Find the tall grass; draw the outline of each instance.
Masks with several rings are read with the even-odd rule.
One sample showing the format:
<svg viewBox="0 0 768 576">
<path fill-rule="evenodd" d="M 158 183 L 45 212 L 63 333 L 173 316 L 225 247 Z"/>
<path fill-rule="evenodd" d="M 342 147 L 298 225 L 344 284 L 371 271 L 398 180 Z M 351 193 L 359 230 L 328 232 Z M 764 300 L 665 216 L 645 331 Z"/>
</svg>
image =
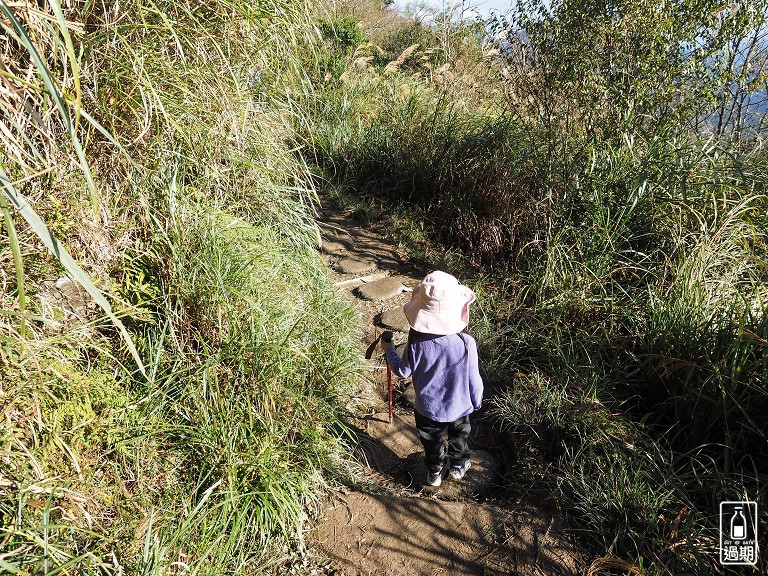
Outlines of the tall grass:
<svg viewBox="0 0 768 576">
<path fill-rule="evenodd" d="M 315 110 L 316 126 L 312 133 L 317 161 L 323 177 L 333 183 L 380 198 L 389 198 L 405 202 L 420 214 L 429 215 L 423 220 L 433 236 L 483 261 L 499 261 L 522 248 L 517 242 L 548 226 L 549 211 L 540 198 L 535 198 L 527 184 L 529 167 L 525 150 L 532 144 L 531 138 L 497 107 L 467 109 L 439 87 L 417 83 L 399 76 L 388 78 L 365 77 L 339 89 L 326 91 Z M 543 210 L 527 209 L 533 203 Z"/>
<path fill-rule="evenodd" d="M 512 302 L 498 301 L 499 318 L 493 344 L 506 352 L 500 357 L 487 350 L 492 362 L 506 364 L 511 372 L 547 376 L 544 389 L 530 390 L 516 382 L 495 401 L 495 414 L 501 425 L 529 439 L 522 443 L 538 450 L 543 428 L 550 448 L 539 462 L 525 461 L 551 479 L 559 505 L 580 524 L 592 527 L 581 535 L 597 552 L 625 555 L 664 570 L 720 570 L 716 557 L 718 501 L 749 496 L 761 500 L 767 472 L 758 462 L 764 460 L 767 432 L 759 415 L 766 410 L 765 369 L 765 157 L 760 149 L 739 153 L 739 161 L 712 144 L 649 146 L 641 157 L 626 142 L 624 150 L 610 149 L 609 162 L 597 160 L 580 179 L 587 196 L 553 230 L 540 263 L 529 260 L 504 293 Z M 590 435 L 578 429 L 586 414 L 595 424 Z M 633 429 L 609 437 L 599 432 L 618 426 Z M 530 418 L 546 400 L 545 420 Z M 691 158 L 697 159 L 693 174 L 689 171 Z M 608 485 L 616 478 L 626 478 L 622 484 Z"/>
<path fill-rule="evenodd" d="M 330 86 L 316 102 L 311 136 L 320 179 L 332 189 L 388 207 L 426 238 L 419 249 L 443 242 L 427 256 L 436 257 L 444 249 L 460 251 L 463 277 L 476 273 L 480 313 L 473 322 L 481 347 L 485 376 L 498 395 L 491 401 L 491 417 L 510 441 L 514 454 L 509 486 L 514 494 L 549 498 L 576 526 L 587 557 L 616 555 L 660 573 L 718 573 L 716 503 L 747 496 L 761 501 L 766 486 L 765 369 L 765 297 L 768 164 L 762 142 L 698 136 L 668 122 L 651 123 L 656 129 L 635 130 L 630 123 L 614 123 L 609 134 L 582 133 L 567 115 L 575 101 L 527 102 L 531 110 L 544 108 L 563 115 L 558 129 L 488 96 L 474 97 L 425 76 L 385 73 L 385 66 L 356 69 L 351 59 L 343 84 Z M 614 102 L 615 109 L 591 112 L 619 118 L 633 114 Z"/>
<path fill-rule="evenodd" d="M 314 193 L 306 165 L 295 153 L 294 125 L 305 121 L 294 98 L 309 87 L 303 68 L 312 62 L 311 2 L 267 2 L 254 5 L 192 2 L 1 5 L 20 25 L 3 42 L 4 57 L 14 65 L 4 77 L 15 89 L 3 93 L 0 107 L 12 131 L 3 135 L 3 163 L 9 179 L 88 274 L 126 327 L 147 374 L 139 376 L 126 349 L 115 342 L 113 329 L 95 316 L 73 323 L 63 303 L 46 297 L 44 287 L 65 272 L 56 261 L 35 250 L 34 230 L 15 220 L 25 277 L 3 295 L 0 415 L 4 422 L 0 460 L 1 570 L 12 573 L 271 573 L 303 554 L 302 534 L 327 472 L 341 460 L 340 443 L 330 430 L 336 426 L 340 395 L 354 376 L 354 313 L 334 292 L 315 253 Z M 24 340 L 12 322 L 25 317 L 32 333 Z M 5 273 L 13 253 L 3 251 L 0 262 Z"/>
<path fill-rule="evenodd" d="M 193 572 L 214 573 L 260 564 L 265 557 L 277 562 L 298 550 L 285 547 L 299 544 L 307 514 L 322 483 L 322 475 L 340 455 L 341 445 L 328 432 L 337 422 L 339 400 L 357 363 L 348 339 L 353 337 L 356 317 L 325 280 L 323 268 L 309 250 L 296 251 L 288 239 L 264 227 L 254 227 L 204 203 L 189 205 L 181 199 L 173 208 L 169 239 L 173 258 L 163 281 L 174 288 L 165 317 L 172 323 L 147 332 L 147 344 L 157 358 L 156 380 L 145 390 L 144 422 L 122 441 L 127 446 L 148 442 L 173 465 L 170 470 L 178 480 L 155 504 L 156 549 L 163 555 L 154 569 L 161 570 L 182 556 L 190 558 Z"/>
</svg>

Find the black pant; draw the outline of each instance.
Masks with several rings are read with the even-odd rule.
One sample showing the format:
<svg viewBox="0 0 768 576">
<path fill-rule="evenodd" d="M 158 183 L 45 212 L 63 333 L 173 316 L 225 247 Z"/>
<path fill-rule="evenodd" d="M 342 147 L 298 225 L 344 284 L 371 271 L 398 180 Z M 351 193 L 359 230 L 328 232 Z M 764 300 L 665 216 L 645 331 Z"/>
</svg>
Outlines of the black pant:
<svg viewBox="0 0 768 576">
<path fill-rule="evenodd" d="M 469 414 L 452 422 L 437 422 L 422 415 L 415 410 L 415 418 L 418 434 L 425 451 L 425 463 L 430 472 L 434 473 L 442 470 L 445 462 L 445 437 L 448 436 L 448 456 L 451 460 L 451 466 L 462 466 L 470 457 L 470 452 L 468 444 L 468 439 L 471 428 Z"/>
</svg>

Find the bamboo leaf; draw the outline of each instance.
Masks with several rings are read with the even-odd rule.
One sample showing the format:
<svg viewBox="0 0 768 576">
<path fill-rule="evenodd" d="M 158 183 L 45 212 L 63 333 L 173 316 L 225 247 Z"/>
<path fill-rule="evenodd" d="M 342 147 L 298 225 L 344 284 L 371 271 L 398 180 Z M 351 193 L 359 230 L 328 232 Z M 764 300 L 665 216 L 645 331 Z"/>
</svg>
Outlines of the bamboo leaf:
<svg viewBox="0 0 768 576">
<path fill-rule="evenodd" d="M 11 182 L 4 170 L 0 167 L 0 184 L 5 195 L 13 204 L 35 233 L 64 267 L 74 280 L 80 283 L 107 315 L 120 332 L 141 373 L 146 377 L 145 367 L 126 328 L 112 310 L 111 306 L 105 296 L 93 283 L 89 277 L 50 231 L 42 220 Z"/>
<path fill-rule="evenodd" d="M 24 282 L 24 273 L 23 262 L 19 242 L 10 212 L 9 206 L 6 198 L 0 195 L 0 210 L 3 214 L 13 256 L 16 277 L 19 307 L 20 313 L 20 334 L 22 338 L 26 338 L 27 333 L 26 326 L 26 294 Z"/>
<path fill-rule="evenodd" d="M 69 30 L 61 5 L 60 0 L 50 0 L 50 4 L 59 25 L 59 29 L 64 39 L 72 73 L 75 89 L 75 121 L 74 130 L 76 130 L 78 122 L 77 118 L 80 112 L 81 100 L 80 73 L 79 63 L 77 59 Z"/>
<path fill-rule="evenodd" d="M 71 120 L 67 106 L 56 86 L 46 64 L 41 57 L 26 31 L 13 12 L 4 0 L 0 0 L 0 10 L 8 18 L 19 41 L 29 53 L 49 95 L 55 104 L 66 127 L 81 168 L 88 184 L 94 216 L 98 216 L 98 199 L 95 184 L 81 144 L 77 136 L 76 129 Z M 8 30 L 6 22 L 0 22 L 0 26 Z"/>
<path fill-rule="evenodd" d="M 19 564 L 6 562 L 0 558 L 0 568 L 7 571 L 11 574 L 24 576 L 28 576 L 29 572 L 20 569 L 18 565 Z"/>
</svg>

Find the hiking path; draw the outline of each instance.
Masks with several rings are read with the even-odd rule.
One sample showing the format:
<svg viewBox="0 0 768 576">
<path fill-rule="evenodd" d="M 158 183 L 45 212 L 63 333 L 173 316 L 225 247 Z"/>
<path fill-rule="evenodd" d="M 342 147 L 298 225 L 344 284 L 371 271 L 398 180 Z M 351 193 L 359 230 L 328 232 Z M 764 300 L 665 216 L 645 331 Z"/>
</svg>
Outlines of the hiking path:
<svg viewBox="0 0 768 576">
<path fill-rule="evenodd" d="M 572 543 L 558 518 L 534 502 L 512 501 L 503 496 L 504 471 L 501 459 L 482 441 L 494 433 L 479 413 L 473 416 L 472 465 L 462 482 L 444 479 L 440 488 L 425 486 L 426 472 L 413 418 L 413 396 L 409 381 L 394 380 L 394 420 L 389 422 L 386 365 L 378 346 L 349 405 L 357 453 L 368 479 L 364 489 L 339 491 L 328 501 L 310 538 L 317 553 L 322 556 L 328 574 L 343 576 L 556 576 L 576 576 L 579 563 Z M 380 223 L 363 224 L 326 201 L 320 214 L 321 250 L 333 282 L 361 310 L 361 355 L 383 330 L 392 330 L 398 350 L 402 351 L 409 327 L 401 306 L 410 299 L 411 291 L 431 269 L 402 258 Z"/>
</svg>

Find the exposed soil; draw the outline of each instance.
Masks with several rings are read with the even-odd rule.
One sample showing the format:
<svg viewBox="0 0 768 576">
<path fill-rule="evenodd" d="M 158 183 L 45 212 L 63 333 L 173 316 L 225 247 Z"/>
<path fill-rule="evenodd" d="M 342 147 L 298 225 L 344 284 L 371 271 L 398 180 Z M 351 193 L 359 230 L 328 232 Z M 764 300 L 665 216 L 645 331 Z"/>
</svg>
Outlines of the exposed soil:
<svg viewBox="0 0 768 576">
<path fill-rule="evenodd" d="M 316 553 L 327 559 L 328 573 L 341 576 L 532 575 L 577 575 L 580 562 L 560 520 L 534 502 L 521 503 L 502 499 L 497 488 L 503 474 L 499 458 L 473 445 L 473 465 L 460 483 L 446 479 L 440 488 L 424 487 L 425 471 L 408 396 L 408 382 L 396 382 L 394 421 L 388 422 L 385 364 L 378 350 L 369 362 L 370 372 L 349 405 L 356 418 L 351 424 L 357 433 L 359 453 L 377 487 L 376 494 L 351 491 L 331 499 L 310 538 Z M 403 330 L 397 309 L 410 299 L 410 291 L 430 270 L 407 261 L 400 256 L 377 225 L 363 225 L 328 205 L 321 215 L 324 253 L 333 279 L 362 312 L 361 354 L 383 329 Z M 405 333 L 395 331 L 395 342 L 403 345 Z M 382 315 L 393 325 L 381 326 Z"/>
<path fill-rule="evenodd" d="M 552 521 L 542 516 L 534 509 L 511 510 L 506 507 L 490 503 L 443 501 L 435 498 L 390 496 L 353 493 L 330 504 L 318 534 L 318 544 L 328 554 L 339 574 L 361 576 L 365 575 L 398 576 L 476 575 L 481 576 L 534 575 L 566 575 L 577 573 L 572 553 L 558 541 Z"/>
</svg>

